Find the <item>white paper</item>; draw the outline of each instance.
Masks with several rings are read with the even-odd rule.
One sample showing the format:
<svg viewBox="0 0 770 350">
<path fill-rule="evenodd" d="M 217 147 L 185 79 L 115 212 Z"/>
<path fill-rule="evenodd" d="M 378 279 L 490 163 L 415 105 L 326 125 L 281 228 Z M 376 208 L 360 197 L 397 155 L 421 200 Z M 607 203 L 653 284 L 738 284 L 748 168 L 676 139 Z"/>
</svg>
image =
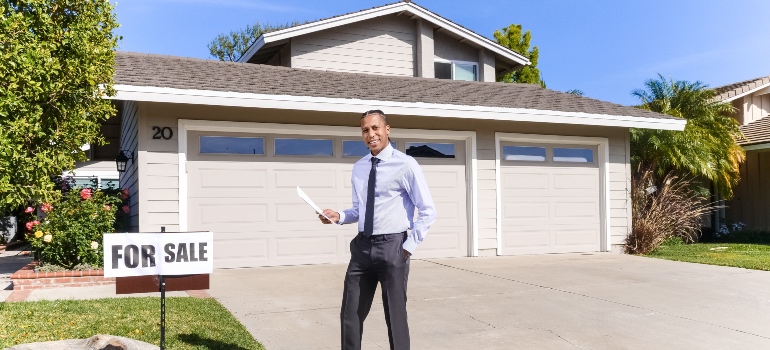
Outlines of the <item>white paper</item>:
<svg viewBox="0 0 770 350">
<path fill-rule="evenodd" d="M 319 208 L 297 185 L 297 192 L 300 198 L 301 198 L 315 210 L 315 212 L 321 215 L 328 220 L 333 223 L 335 222 L 323 213 L 322 209 Z"/>
</svg>

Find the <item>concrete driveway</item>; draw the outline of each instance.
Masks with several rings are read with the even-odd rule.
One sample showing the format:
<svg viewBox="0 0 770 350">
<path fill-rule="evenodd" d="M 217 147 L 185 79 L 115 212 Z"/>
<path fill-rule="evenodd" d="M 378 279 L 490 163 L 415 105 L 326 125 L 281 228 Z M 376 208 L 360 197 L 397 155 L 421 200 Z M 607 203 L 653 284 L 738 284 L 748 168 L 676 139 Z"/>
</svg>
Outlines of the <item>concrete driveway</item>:
<svg viewBox="0 0 770 350">
<path fill-rule="evenodd" d="M 409 310 L 412 348 L 417 350 L 452 349 L 770 349 L 770 272 L 693 264 L 606 253 L 589 255 L 572 254 L 508 257 L 413 260 L 409 288 Z M 306 266 L 218 270 L 212 276 L 211 294 L 230 310 L 268 350 L 291 349 L 339 349 L 339 309 L 345 265 Z M 379 294 L 365 324 L 364 349 L 385 349 L 390 348 Z"/>
</svg>

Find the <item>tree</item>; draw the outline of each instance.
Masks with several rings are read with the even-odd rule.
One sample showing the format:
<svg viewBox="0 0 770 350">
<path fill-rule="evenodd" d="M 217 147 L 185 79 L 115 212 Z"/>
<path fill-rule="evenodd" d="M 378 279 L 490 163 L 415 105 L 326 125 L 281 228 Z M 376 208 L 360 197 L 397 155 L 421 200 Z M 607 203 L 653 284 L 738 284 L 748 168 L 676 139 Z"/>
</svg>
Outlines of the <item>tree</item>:
<svg viewBox="0 0 770 350">
<path fill-rule="evenodd" d="M 117 113 L 112 103 L 103 97 L 114 95 L 113 84 L 115 49 L 118 38 L 112 32 L 118 25 L 109 0 L 4 0 L 2 4 L 2 18 L 0 22 L 0 73 L 0 212 L 12 210 L 30 202 L 51 201 L 56 192 L 51 176 L 74 168 L 75 162 L 87 160 L 81 148 L 84 144 L 104 144 L 100 134 L 100 123 Z"/>
<path fill-rule="evenodd" d="M 497 30 L 492 34 L 499 44 L 520 54 L 530 60 L 531 64 L 513 72 L 506 74 L 502 77 L 498 77 L 498 81 L 509 83 L 521 83 L 538 84 L 545 88 L 545 83 L 542 79 L 540 71 L 537 67 L 539 56 L 539 50 L 537 45 L 530 50 L 531 32 L 528 30 L 522 34 L 522 26 L 517 24 L 512 24 L 508 27 Z"/>
<path fill-rule="evenodd" d="M 735 111 L 730 104 L 714 101 L 715 92 L 699 81 L 694 82 L 667 80 L 660 74 L 658 80 L 652 79 L 645 82 L 646 89 L 633 90 L 632 94 L 640 99 L 641 104 L 639 108 L 687 119 L 687 124 L 683 132 L 676 131 L 641 129 L 631 129 L 631 161 L 634 169 L 655 169 L 657 174 L 661 175 L 671 171 L 678 171 L 710 180 L 725 198 L 732 197 L 734 187 L 740 179 L 739 166 L 745 159 L 745 151 L 735 142 L 743 138 L 739 125 L 729 114 Z"/>
<path fill-rule="evenodd" d="M 208 45 L 211 56 L 218 58 L 221 61 L 238 61 L 246 52 L 252 44 L 256 42 L 260 35 L 273 31 L 291 27 L 301 24 L 297 21 L 281 25 L 274 26 L 267 23 L 263 25 L 258 21 L 251 25 L 247 25 L 244 29 L 236 31 L 232 31 L 228 34 L 220 34 L 211 41 Z"/>
</svg>

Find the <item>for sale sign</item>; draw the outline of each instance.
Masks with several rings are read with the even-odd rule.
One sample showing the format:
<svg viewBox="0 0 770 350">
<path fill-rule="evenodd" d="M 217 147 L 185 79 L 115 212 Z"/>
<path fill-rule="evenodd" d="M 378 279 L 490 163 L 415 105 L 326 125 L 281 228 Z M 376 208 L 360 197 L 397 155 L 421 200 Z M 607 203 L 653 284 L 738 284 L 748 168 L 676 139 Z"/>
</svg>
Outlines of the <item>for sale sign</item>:
<svg viewBox="0 0 770 350">
<path fill-rule="evenodd" d="M 212 273 L 213 269 L 214 246 L 213 246 L 213 232 L 178 232 L 174 233 L 113 233 L 104 235 L 104 277 L 120 277 L 154 275 L 183 275 Z"/>
</svg>

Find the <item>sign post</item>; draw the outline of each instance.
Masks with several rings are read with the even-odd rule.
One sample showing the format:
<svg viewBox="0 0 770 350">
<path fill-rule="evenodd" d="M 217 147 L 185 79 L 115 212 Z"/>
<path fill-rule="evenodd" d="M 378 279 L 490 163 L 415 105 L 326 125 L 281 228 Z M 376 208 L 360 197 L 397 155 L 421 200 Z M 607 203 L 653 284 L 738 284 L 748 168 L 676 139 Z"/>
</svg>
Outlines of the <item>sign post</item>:
<svg viewBox="0 0 770 350">
<path fill-rule="evenodd" d="M 213 270 L 214 245 L 212 232 L 188 232 L 166 233 L 163 226 L 160 233 L 113 233 L 104 235 L 104 277 L 116 277 L 116 294 L 152 292 L 160 291 L 161 295 L 160 350 L 165 349 L 165 290 L 192 290 L 209 288 L 209 275 Z M 167 277 L 174 281 L 167 289 Z"/>
</svg>

